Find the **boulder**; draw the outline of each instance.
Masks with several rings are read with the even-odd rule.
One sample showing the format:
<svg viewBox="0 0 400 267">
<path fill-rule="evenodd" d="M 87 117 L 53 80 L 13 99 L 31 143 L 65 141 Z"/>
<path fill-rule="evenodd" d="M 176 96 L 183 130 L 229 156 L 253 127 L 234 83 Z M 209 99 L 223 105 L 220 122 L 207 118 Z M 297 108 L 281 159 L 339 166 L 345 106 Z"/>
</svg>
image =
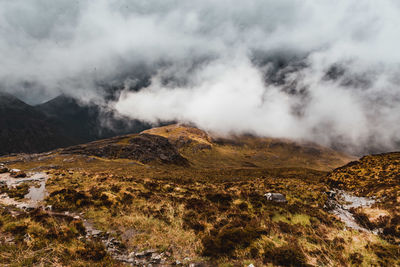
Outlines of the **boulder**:
<svg viewBox="0 0 400 267">
<path fill-rule="evenodd" d="M 14 178 L 23 178 L 27 176 L 26 173 L 18 169 L 11 169 L 10 172 L 10 176 Z"/>
<path fill-rule="evenodd" d="M 267 200 L 270 201 L 276 202 L 283 203 L 287 202 L 285 195 L 284 195 L 280 193 L 266 193 L 265 195 L 264 193 L 264 198 L 265 196 Z"/>
</svg>

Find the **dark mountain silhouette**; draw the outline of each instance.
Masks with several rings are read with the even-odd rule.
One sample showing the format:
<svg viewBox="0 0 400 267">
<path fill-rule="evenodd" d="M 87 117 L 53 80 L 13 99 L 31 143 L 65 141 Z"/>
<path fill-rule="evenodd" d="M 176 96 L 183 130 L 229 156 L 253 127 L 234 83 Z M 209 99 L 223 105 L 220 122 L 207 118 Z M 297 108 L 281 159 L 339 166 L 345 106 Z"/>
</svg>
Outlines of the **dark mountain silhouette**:
<svg viewBox="0 0 400 267">
<path fill-rule="evenodd" d="M 145 129 L 149 128 L 149 126 L 138 121 L 133 121 L 118 117 L 111 112 L 105 112 L 98 106 L 94 104 L 82 104 L 77 100 L 64 95 L 55 98 L 43 104 L 35 106 L 31 106 L 11 95 L 6 93 L 0 93 L 0 155 L 23 152 L 28 153 L 42 152 L 61 147 L 69 146 L 123 134 L 139 132 Z"/>
<path fill-rule="evenodd" d="M 29 153 L 49 150 L 58 147 L 67 146 L 73 142 L 69 138 L 47 118 L 47 116 L 35 108 L 25 103 L 12 95 L 4 93 L 0 93 L 0 154 L 7 154 L 15 152 L 25 152 Z"/>
</svg>

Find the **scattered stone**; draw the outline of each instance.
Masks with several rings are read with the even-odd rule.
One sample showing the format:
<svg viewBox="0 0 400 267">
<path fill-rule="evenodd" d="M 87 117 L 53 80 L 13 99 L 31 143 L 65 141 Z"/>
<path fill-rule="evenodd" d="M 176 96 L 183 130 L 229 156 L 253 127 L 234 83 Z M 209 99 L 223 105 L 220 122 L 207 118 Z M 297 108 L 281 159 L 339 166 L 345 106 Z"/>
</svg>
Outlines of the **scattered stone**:
<svg viewBox="0 0 400 267">
<path fill-rule="evenodd" d="M 331 191 L 325 192 L 327 194 L 328 198 L 335 198 L 337 194 L 337 192 L 333 190 L 329 190 Z"/>
<path fill-rule="evenodd" d="M 6 237 L 4 241 L 6 243 L 10 245 L 15 245 L 15 239 L 12 237 Z"/>
<path fill-rule="evenodd" d="M 26 243 L 30 243 L 28 242 L 32 241 L 32 239 L 30 235 L 28 234 L 30 233 L 26 233 L 24 236 L 24 242 Z"/>
<path fill-rule="evenodd" d="M 130 258 L 134 258 L 136 253 L 134 252 L 130 252 L 132 253 L 129 253 L 128 257 Z"/>
<path fill-rule="evenodd" d="M 328 195 L 328 199 L 325 204 L 324 208 L 341 219 L 345 223 L 347 228 L 349 228 L 361 231 L 375 233 L 369 229 L 364 227 L 363 225 L 359 225 L 353 214 L 352 210 L 361 207 L 368 207 L 372 205 L 376 202 L 373 198 L 361 197 L 355 196 L 345 191 L 341 190 L 334 190 L 332 194 Z"/>
<path fill-rule="evenodd" d="M 47 211 L 51 211 L 52 209 L 52 205 L 48 205 L 44 207 L 44 210 Z"/>
<path fill-rule="evenodd" d="M 161 254 L 153 253 L 151 257 L 150 262 L 154 264 L 159 264 L 161 262 L 162 256 Z"/>
<path fill-rule="evenodd" d="M 18 169 L 11 169 L 10 172 L 10 176 L 14 178 L 23 178 L 27 176 L 26 173 Z"/>
<path fill-rule="evenodd" d="M 286 198 L 283 194 L 279 193 L 266 193 L 265 195 L 264 193 L 264 198 L 265 196 L 267 200 L 270 201 L 281 203 L 283 203 L 287 202 Z"/>
<path fill-rule="evenodd" d="M 95 229 L 91 231 L 90 234 L 91 236 L 95 237 L 99 236 L 102 232 L 99 230 Z"/>
<path fill-rule="evenodd" d="M 9 170 L 4 164 L 0 164 L 0 174 L 3 173 L 5 173 L 9 171 Z"/>
<path fill-rule="evenodd" d="M 136 253 L 135 256 L 138 258 L 150 257 L 153 253 L 156 253 L 156 251 L 151 249 L 148 250 Z"/>
</svg>

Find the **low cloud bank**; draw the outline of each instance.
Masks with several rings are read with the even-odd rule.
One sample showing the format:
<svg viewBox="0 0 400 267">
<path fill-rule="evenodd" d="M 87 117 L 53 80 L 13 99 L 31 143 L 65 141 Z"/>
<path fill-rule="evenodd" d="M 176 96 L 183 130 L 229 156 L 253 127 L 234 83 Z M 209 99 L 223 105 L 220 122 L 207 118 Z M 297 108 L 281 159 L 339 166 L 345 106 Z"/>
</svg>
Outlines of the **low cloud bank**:
<svg viewBox="0 0 400 267">
<path fill-rule="evenodd" d="M 0 90 L 11 92 L 33 103 L 63 93 L 88 101 L 102 102 L 108 98 L 110 106 L 124 115 L 154 123 L 173 120 L 193 123 L 202 128 L 223 133 L 241 133 L 248 132 L 264 136 L 284 137 L 313 141 L 355 153 L 400 149 L 400 91 L 399 87 L 400 37 L 397 29 L 400 24 L 400 5 L 396 0 L 368 1 L 302 1 L 298 0 L 202 1 L 159 0 L 139 1 L 55 1 L 45 0 L 28 2 L 20 0 L 10 1 L 0 0 Z"/>
</svg>

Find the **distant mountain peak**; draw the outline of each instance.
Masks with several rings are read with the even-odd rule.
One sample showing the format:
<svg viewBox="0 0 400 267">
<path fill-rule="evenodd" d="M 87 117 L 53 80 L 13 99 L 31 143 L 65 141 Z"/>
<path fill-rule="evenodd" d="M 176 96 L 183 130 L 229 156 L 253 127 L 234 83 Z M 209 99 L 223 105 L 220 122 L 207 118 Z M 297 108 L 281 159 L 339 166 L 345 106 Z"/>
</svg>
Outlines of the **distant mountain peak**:
<svg viewBox="0 0 400 267">
<path fill-rule="evenodd" d="M 15 96 L 9 93 L 0 91 L 0 108 L 3 108 L 8 107 L 8 108 L 12 107 L 17 108 L 21 106 L 25 106 L 23 107 L 30 106 Z"/>
</svg>

